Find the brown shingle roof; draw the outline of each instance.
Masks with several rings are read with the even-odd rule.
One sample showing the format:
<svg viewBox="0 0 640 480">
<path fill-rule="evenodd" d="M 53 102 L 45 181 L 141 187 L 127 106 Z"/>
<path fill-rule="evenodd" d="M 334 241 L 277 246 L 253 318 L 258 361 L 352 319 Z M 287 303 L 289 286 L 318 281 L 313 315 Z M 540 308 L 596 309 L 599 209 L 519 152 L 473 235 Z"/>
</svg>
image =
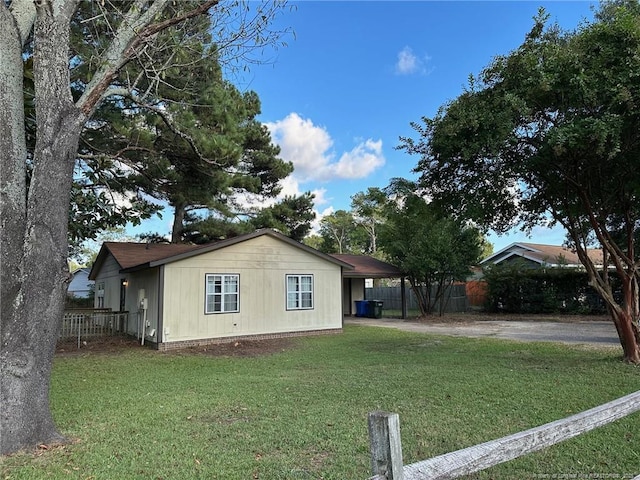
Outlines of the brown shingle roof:
<svg viewBox="0 0 640 480">
<path fill-rule="evenodd" d="M 113 256 L 123 270 L 146 264 L 203 248 L 208 245 L 176 244 L 139 243 L 127 242 L 105 242 L 104 246 Z"/>
<path fill-rule="evenodd" d="M 341 254 L 331 254 L 331 256 L 351 265 L 355 268 L 349 271 L 344 271 L 344 277 L 349 278 L 398 278 L 403 276 L 402 272 L 395 266 L 377 259 L 373 257 L 365 255 Z"/>
<path fill-rule="evenodd" d="M 89 278 L 94 279 L 106 258 L 108 254 L 112 255 L 123 271 L 132 271 L 152 267 L 207 252 L 219 249 L 257 237 L 267 235 L 323 258 L 328 261 L 337 264 L 346 269 L 351 269 L 351 264 L 318 251 L 306 245 L 302 244 L 271 229 L 262 229 L 251 233 L 216 242 L 202 245 L 138 243 L 128 242 L 105 242 L 102 247 L 92 268 Z"/>
<path fill-rule="evenodd" d="M 481 263 L 498 263 L 512 257 L 517 256 L 541 264 L 552 266 L 566 265 L 571 266 L 577 266 L 581 265 L 580 259 L 574 251 L 562 246 L 547 245 L 523 242 L 519 242 L 510 245 L 483 260 Z M 587 253 L 595 265 L 602 265 L 603 261 L 602 250 L 598 249 L 588 249 Z"/>
</svg>

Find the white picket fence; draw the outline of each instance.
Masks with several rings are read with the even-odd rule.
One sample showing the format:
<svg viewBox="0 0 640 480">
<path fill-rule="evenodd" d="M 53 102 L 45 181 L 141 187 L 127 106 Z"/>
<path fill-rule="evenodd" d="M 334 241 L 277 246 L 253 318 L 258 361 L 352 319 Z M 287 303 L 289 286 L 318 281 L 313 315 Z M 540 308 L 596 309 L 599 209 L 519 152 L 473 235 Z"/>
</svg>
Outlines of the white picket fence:
<svg viewBox="0 0 640 480">
<path fill-rule="evenodd" d="M 128 321 L 128 312 L 114 312 L 109 309 L 73 309 L 65 311 L 62 322 L 59 334 L 59 339 L 77 339 L 78 348 L 83 338 L 114 335 L 123 333 Z"/>
<path fill-rule="evenodd" d="M 468 475 L 542 449 L 612 422 L 640 410 L 640 390 L 631 394 L 575 415 L 505 437 L 408 465 L 403 465 L 399 421 L 398 414 L 377 411 L 369 413 L 368 422 L 371 449 L 371 466 L 373 476 L 368 480 L 446 480 Z M 631 479 L 640 480 L 640 475 Z"/>
</svg>

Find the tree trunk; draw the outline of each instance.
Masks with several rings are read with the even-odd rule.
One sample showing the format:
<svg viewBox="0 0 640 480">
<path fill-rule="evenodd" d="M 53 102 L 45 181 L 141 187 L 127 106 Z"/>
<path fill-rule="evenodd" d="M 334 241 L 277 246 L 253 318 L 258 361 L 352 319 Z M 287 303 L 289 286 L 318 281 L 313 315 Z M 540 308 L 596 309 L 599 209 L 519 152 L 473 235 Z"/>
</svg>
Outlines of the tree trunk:
<svg viewBox="0 0 640 480">
<path fill-rule="evenodd" d="M 637 321 L 630 312 L 628 308 L 621 308 L 616 304 L 613 305 L 609 304 L 609 311 L 618 334 L 619 340 L 623 350 L 623 360 L 628 363 L 636 364 L 640 364 L 640 332 L 638 328 Z M 603 295 L 605 302 L 609 302 L 608 297 Z"/>
<path fill-rule="evenodd" d="M 13 318 L 18 309 L 14 301 L 18 294 L 22 275 L 21 257 L 23 248 L 24 230 L 26 218 L 26 166 L 27 150 L 24 132 L 24 110 L 22 44 L 20 33 L 14 20 L 8 9 L 0 7 L 0 29 L 3 33 L 3 39 L 0 43 L 0 224 L 0 309 L 0 332 L 3 336 L 7 328 L 11 326 L 8 319 Z M 0 358 L 4 358 L 4 348 L 0 347 Z"/>
<path fill-rule="evenodd" d="M 174 218 L 172 228 L 171 243 L 183 243 L 184 224 L 186 203 L 181 202 L 174 204 Z"/>
<path fill-rule="evenodd" d="M 623 292 L 623 304 L 621 309 L 618 305 L 610 306 L 610 311 L 619 336 L 620 342 L 623 349 L 624 361 L 635 364 L 640 364 L 640 351 L 638 343 L 638 332 L 637 319 L 634 314 L 637 310 L 637 305 L 638 301 L 636 289 L 634 287 L 635 282 L 633 278 L 625 277 L 623 281 L 622 294 Z M 608 295 L 605 300 L 613 297 Z"/>
<path fill-rule="evenodd" d="M 38 128 L 33 160 L 34 167 L 24 212 L 7 212 L 3 199 L 2 262 L 2 361 L 0 397 L 2 412 L 0 419 L 0 455 L 46 443 L 60 442 L 64 439 L 58 432 L 52 419 L 49 402 L 50 373 L 69 279 L 67 263 L 67 238 L 69 201 L 74 163 L 83 117 L 74 106 L 69 88 L 68 45 L 68 20 L 54 21 L 50 4 L 39 8 L 35 30 L 34 81 L 39 100 L 36 106 Z M 16 159 L 16 152 L 8 153 L 2 151 L 3 188 L 11 179 L 4 176 L 7 166 L 20 164 L 23 178 L 25 174 L 26 155 Z M 2 123 L 0 137 L 6 138 L 7 129 L 18 137 L 21 131 L 24 137 L 24 121 L 13 120 L 11 124 Z M 23 93 L 11 97 L 0 94 L 0 110 L 6 110 L 9 101 L 22 106 Z M 8 286 L 4 283 L 10 273 L 5 271 L 5 265 L 11 265 L 18 273 Z M 21 237 L 21 249 L 15 248 L 11 241 Z M 16 221 L 20 213 L 27 223 Z"/>
<path fill-rule="evenodd" d="M 157 20 L 170 0 L 157 0 L 146 5 L 135 1 L 114 33 L 109 47 L 101 53 L 97 69 L 76 104 L 71 95 L 69 72 L 69 23 L 80 0 L 13 0 L 0 3 L 0 175 L 0 310 L 0 456 L 42 444 L 64 440 L 55 427 L 49 405 L 50 374 L 69 278 L 67 262 L 68 248 L 68 213 L 74 166 L 81 129 L 102 99 L 119 69 L 129 61 L 148 39 L 165 29 L 205 13 L 219 0 L 203 0 L 179 16 Z M 32 33 L 33 28 L 34 62 L 33 69 L 36 104 L 37 137 L 32 159 L 33 169 L 28 194 L 26 190 L 27 155 L 24 114 L 22 47 Z"/>
<path fill-rule="evenodd" d="M 636 364 L 640 364 L 640 332 L 637 325 L 638 320 L 635 313 L 638 309 L 638 293 L 635 287 L 635 280 L 626 276 L 622 279 L 622 290 L 623 298 L 622 305 L 618 304 L 613 295 L 610 284 L 604 282 L 595 269 L 588 269 L 590 277 L 590 284 L 596 290 L 607 306 L 608 311 L 616 328 L 623 351 L 623 358 L 625 362 Z"/>
<path fill-rule="evenodd" d="M 580 229 L 576 227 L 571 228 L 576 222 L 569 223 L 567 230 L 572 234 L 572 239 L 578 255 L 587 272 L 589 279 L 589 283 L 604 301 L 616 329 L 623 351 L 623 361 L 634 364 L 640 364 L 640 332 L 638 328 L 639 310 L 638 285 L 634 266 L 635 250 L 635 222 L 632 215 L 626 215 L 627 223 L 625 228 L 627 232 L 627 239 L 626 252 L 619 249 L 612 241 L 611 236 L 602 226 L 606 222 L 599 222 L 595 216 L 590 217 L 591 226 L 602 248 L 603 256 L 603 264 L 596 266 L 587 253 L 587 247 L 581 240 Z M 616 274 L 622 285 L 622 303 L 617 301 L 613 294 L 609 268 L 610 264 L 614 267 Z"/>
<path fill-rule="evenodd" d="M 415 296 L 421 316 L 426 316 L 431 313 L 430 306 L 430 287 L 427 282 L 425 287 L 413 277 L 409 277 L 410 284 Z"/>
</svg>

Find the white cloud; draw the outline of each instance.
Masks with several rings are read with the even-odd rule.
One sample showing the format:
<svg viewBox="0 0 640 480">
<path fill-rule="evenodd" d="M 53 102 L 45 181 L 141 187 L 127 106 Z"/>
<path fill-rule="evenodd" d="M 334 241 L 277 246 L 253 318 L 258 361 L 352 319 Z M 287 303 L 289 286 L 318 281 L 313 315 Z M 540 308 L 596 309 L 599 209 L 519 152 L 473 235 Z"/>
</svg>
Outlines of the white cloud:
<svg viewBox="0 0 640 480">
<path fill-rule="evenodd" d="M 428 69 L 427 66 L 431 58 L 425 55 L 423 58 L 418 57 L 409 46 L 405 46 L 397 55 L 397 61 L 395 65 L 395 71 L 398 75 L 425 74 L 423 75 L 429 74 L 432 70 L 432 68 Z"/>
<path fill-rule="evenodd" d="M 300 188 L 299 183 L 293 176 L 288 176 L 279 182 L 282 188 L 280 196 L 286 196 L 284 195 L 293 196 L 297 196 L 302 193 Z"/>
<path fill-rule="evenodd" d="M 345 152 L 331 170 L 334 170 L 338 177 L 343 178 L 361 178 L 365 177 L 383 165 L 385 160 L 382 151 L 382 140 L 374 141 L 369 139 L 358 145 L 349 152 Z"/>
<path fill-rule="evenodd" d="M 300 183 L 294 176 L 289 176 L 279 182 L 282 188 L 281 192 L 278 197 L 279 200 L 285 196 L 298 196 L 303 194 L 304 192 L 309 191 L 314 195 L 314 205 L 323 205 L 328 203 L 329 201 L 326 196 L 327 190 L 323 188 L 309 189 L 304 190 L 300 187 Z M 270 203 L 276 203 L 274 200 Z"/>
<path fill-rule="evenodd" d="M 323 188 L 311 189 L 311 192 L 314 196 L 314 206 L 313 210 L 316 216 L 312 224 L 311 233 L 318 233 L 320 220 L 325 216 L 334 212 L 334 208 L 329 206 L 319 211 L 318 206 L 326 205 L 331 201 L 326 197 L 327 190 Z M 282 189 L 279 199 L 285 195 L 294 196 L 298 196 L 304 193 L 301 189 L 298 181 L 293 176 L 289 176 L 281 181 Z"/>
<path fill-rule="evenodd" d="M 323 188 L 317 188 L 319 189 L 315 189 L 311 190 L 311 192 L 314 196 L 314 204 L 317 205 L 325 205 L 329 203 L 330 199 L 326 197 L 327 191 L 327 190 Z"/>
<path fill-rule="evenodd" d="M 350 151 L 342 154 L 337 162 L 335 159 L 335 154 L 332 150 L 333 141 L 325 128 L 313 124 L 312 120 L 302 118 L 296 113 L 291 113 L 285 119 L 267 124 L 274 142 L 280 146 L 282 159 L 293 162 L 294 170 L 293 176 L 297 182 L 301 182 L 364 178 L 385 163 L 381 140 L 375 141 L 370 139 L 361 142 Z"/>
<path fill-rule="evenodd" d="M 312 223 L 311 230 L 310 234 L 319 234 L 320 230 L 320 222 L 322 218 L 335 212 L 335 210 L 331 205 L 321 211 L 317 209 L 314 209 L 316 216 Z"/>
<path fill-rule="evenodd" d="M 396 65 L 396 72 L 399 74 L 408 74 L 415 73 L 418 67 L 418 59 L 415 55 L 410 47 L 404 47 L 397 55 L 398 59 Z"/>
<path fill-rule="evenodd" d="M 329 204 L 332 199 L 327 196 L 327 189 L 320 187 L 309 189 L 304 187 L 305 182 L 326 182 L 332 180 L 365 178 L 385 163 L 381 140 L 358 140 L 354 148 L 341 154 L 338 159 L 333 149 L 334 143 L 328 131 L 323 127 L 316 125 L 309 119 L 305 119 L 296 113 L 291 113 L 282 120 L 266 124 L 270 131 L 273 142 L 281 148 L 280 158 L 293 163 L 294 173 L 281 181 L 282 191 L 280 197 L 287 195 L 296 196 L 310 190 L 314 197 L 314 210 L 316 218 L 312 225 L 312 233 L 318 233 L 320 219 L 336 211 Z"/>
</svg>

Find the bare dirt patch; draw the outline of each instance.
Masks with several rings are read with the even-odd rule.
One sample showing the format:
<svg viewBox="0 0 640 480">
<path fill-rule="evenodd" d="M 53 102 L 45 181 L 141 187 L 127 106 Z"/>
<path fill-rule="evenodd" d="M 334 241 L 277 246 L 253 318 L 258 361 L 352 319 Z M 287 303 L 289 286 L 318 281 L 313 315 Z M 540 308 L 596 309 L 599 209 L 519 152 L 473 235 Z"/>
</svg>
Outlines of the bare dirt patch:
<svg viewBox="0 0 640 480">
<path fill-rule="evenodd" d="M 100 337 L 81 339 L 79 346 L 77 339 L 70 339 L 62 340 L 57 343 L 55 352 L 56 356 L 74 356 L 92 354 L 118 354 L 136 348 L 142 348 L 138 341 L 132 337 L 124 336 L 105 336 Z"/>
<path fill-rule="evenodd" d="M 239 341 L 173 350 L 165 353 L 171 355 L 201 355 L 227 357 L 255 357 L 273 354 L 288 350 L 294 346 L 294 340 L 290 338 L 279 338 L 277 339 Z M 127 336 L 115 336 L 111 337 L 99 337 L 81 340 L 79 348 L 76 339 L 66 340 L 58 342 L 56 349 L 56 356 L 77 356 L 99 354 L 115 355 L 141 348 L 152 350 L 150 346 L 141 346 L 138 340 Z"/>
<path fill-rule="evenodd" d="M 256 357 L 278 353 L 291 349 L 295 341 L 291 338 L 278 338 L 276 339 L 254 340 L 240 340 L 232 342 L 193 347 L 167 352 L 167 354 L 194 355 L 201 355 L 225 357 Z"/>
</svg>

